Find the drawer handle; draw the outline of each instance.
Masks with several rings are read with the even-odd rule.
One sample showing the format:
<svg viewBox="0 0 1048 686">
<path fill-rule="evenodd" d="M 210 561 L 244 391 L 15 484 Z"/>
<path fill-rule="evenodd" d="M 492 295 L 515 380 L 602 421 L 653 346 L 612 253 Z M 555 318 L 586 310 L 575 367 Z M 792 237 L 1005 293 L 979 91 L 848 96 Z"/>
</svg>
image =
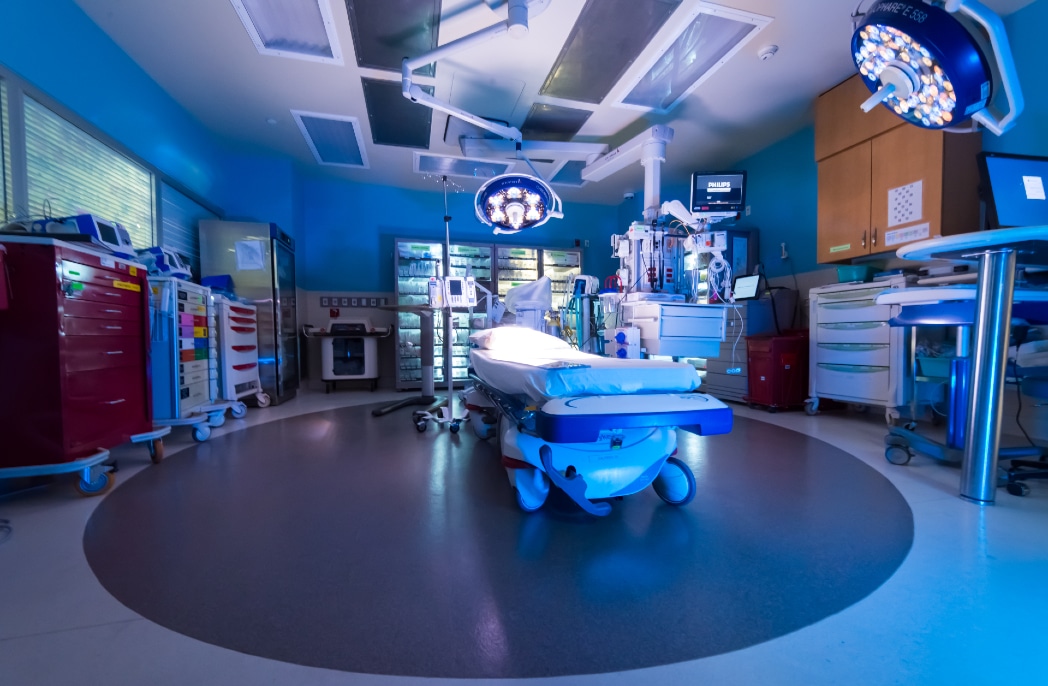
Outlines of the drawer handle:
<svg viewBox="0 0 1048 686">
<path fill-rule="evenodd" d="M 820 328 L 835 330 L 857 330 L 878 328 L 888 326 L 887 322 L 878 321 L 880 322 L 862 322 L 840 323 L 825 323 L 819 324 Z"/>
<path fill-rule="evenodd" d="M 122 351 L 108 351 L 104 353 L 107 355 L 120 355 L 124 354 L 124 351 L 120 350 Z"/>
<path fill-rule="evenodd" d="M 117 405 L 125 402 L 126 400 L 122 398 L 117 400 L 107 401 L 102 404 L 111 405 Z"/>
<path fill-rule="evenodd" d="M 123 326 L 111 325 L 107 325 L 109 326 L 105 326 L 105 329 L 110 330 L 122 330 Z"/>
<path fill-rule="evenodd" d="M 257 346 L 251 345 L 233 345 L 232 348 L 234 351 L 241 352 L 249 352 L 255 350 Z"/>
<path fill-rule="evenodd" d="M 102 293 L 107 296 L 112 297 L 120 298 L 123 296 L 119 293 L 116 293 L 107 291 L 103 291 Z"/>
<path fill-rule="evenodd" d="M 254 313 L 253 311 L 245 308 L 234 307 L 230 307 L 231 311 L 235 312 L 239 314 L 248 315 L 253 315 Z"/>
<path fill-rule="evenodd" d="M 117 314 L 121 314 L 122 312 L 121 310 L 113 309 L 104 309 L 106 310 L 102 310 L 106 313 Z"/>
<path fill-rule="evenodd" d="M 818 363 L 819 367 L 833 371 L 837 371 L 855 373 L 881 373 L 889 370 L 889 367 L 884 367 L 857 365 L 846 365 L 823 363 Z"/>
<path fill-rule="evenodd" d="M 873 307 L 877 305 L 874 299 L 866 300 L 843 302 L 820 304 L 819 306 L 826 309 L 837 310 L 857 309 Z"/>
<path fill-rule="evenodd" d="M 232 365 L 233 370 L 241 371 L 251 369 L 257 366 L 255 363 L 247 363 L 249 364 Z"/>
<path fill-rule="evenodd" d="M 231 321 L 240 324 L 246 324 L 250 325 L 255 323 L 255 320 L 253 319 L 241 317 L 230 317 Z"/>
<path fill-rule="evenodd" d="M 234 326 L 231 327 L 232 331 L 239 333 L 254 333 L 256 329 L 249 327 L 244 327 Z"/>
</svg>

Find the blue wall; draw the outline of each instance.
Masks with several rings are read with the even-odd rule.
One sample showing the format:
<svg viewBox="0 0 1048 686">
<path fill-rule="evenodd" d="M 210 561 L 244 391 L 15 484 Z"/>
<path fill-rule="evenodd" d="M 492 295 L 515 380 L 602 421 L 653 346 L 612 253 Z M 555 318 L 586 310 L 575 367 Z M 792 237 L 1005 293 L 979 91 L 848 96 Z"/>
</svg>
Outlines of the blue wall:
<svg viewBox="0 0 1048 686">
<path fill-rule="evenodd" d="M 1048 156 L 1048 78 L 1044 65 L 1045 30 L 1048 26 L 1048 1 L 1037 0 L 1029 6 L 1005 18 L 1005 24 L 1019 76 L 1026 107 L 1013 128 L 1000 137 L 987 133 L 983 135 L 984 149 L 989 151 Z"/>
<path fill-rule="evenodd" d="M 394 283 L 393 256 L 395 238 L 418 238 L 444 242 L 444 197 L 441 191 L 426 192 L 363 184 L 328 178 L 304 177 L 301 182 L 301 212 L 304 230 L 298 249 L 300 286 L 308 290 L 391 291 Z M 510 236 L 493 236 L 491 228 L 479 223 L 474 214 L 472 192 L 448 193 L 448 211 L 452 218 L 450 228 L 452 241 L 572 248 L 577 238 L 583 246 L 584 273 L 605 277 L 618 265 L 610 257 L 609 236 L 618 228 L 616 207 L 568 203 L 564 206 L 565 218 Z"/>
</svg>

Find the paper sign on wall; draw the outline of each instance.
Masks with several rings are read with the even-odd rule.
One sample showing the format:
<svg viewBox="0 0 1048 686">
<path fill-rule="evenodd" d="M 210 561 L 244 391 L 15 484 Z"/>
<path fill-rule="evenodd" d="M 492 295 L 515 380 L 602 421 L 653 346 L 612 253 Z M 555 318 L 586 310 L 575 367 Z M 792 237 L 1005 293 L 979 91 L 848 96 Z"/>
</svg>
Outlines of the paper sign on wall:
<svg viewBox="0 0 1048 686">
<path fill-rule="evenodd" d="M 923 181 L 916 182 L 888 190 L 888 227 L 916 222 L 922 219 L 923 211 Z"/>
<path fill-rule="evenodd" d="M 1027 200 L 1046 200 L 1045 190 L 1042 178 L 1038 176 L 1022 176 Z"/>
<path fill-rule="evenodd" d="M 258 240 L 241 240 L 235 242 L 235 252 L 237 269 L 241 271 L 261 270 L 265 268 L 265 248 L 263 242 Z"/>
</svg>

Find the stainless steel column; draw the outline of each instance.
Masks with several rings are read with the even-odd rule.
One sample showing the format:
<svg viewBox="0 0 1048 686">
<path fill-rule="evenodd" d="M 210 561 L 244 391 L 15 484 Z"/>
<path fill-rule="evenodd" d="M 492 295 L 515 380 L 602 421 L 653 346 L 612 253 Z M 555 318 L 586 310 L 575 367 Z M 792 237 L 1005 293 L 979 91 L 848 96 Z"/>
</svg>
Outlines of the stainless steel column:
<svg viewBox="0 0 1048 686">
<path fill-rule="evenodd" d="M 434 373 L 434 354 L 435 336 L 434 325 L 435 313 L 431 311 L 420 311 L 420 360 L 422 385 L 421 392 L 422 397 L 433 402 L 435 394 Z"/>
<path fill-rule="evenodd" d="M 969 410 L 960 491 L 962 498 L 989 505 L 994 502 L 997 485 L 997 466 L 1011 307 L 1013 296 L 1016 257 L 1014 251 L 1007 249 L 1000 251 L 989 251 L 981 254 L 976 299 L 976 308 L 973 338 L 973 355 L 969 402 Z"/>
</svg>

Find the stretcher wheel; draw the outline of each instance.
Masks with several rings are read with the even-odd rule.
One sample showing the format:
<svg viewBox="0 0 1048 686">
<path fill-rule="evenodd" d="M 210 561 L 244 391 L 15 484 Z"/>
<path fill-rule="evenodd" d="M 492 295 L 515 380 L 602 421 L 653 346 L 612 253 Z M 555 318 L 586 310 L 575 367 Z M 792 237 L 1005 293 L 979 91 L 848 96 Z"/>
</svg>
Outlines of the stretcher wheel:
<svg viewBox="0 0 1048 686">
<path fill-rule="evenodd" d="M 162 439 L 155 439 L 148 442 L 148 447 L 150 458 L 153 464 L 159 464 L 164 458 L 164 445 Z"/>
<path fill-rule="evenodd" d="M 206 424 L 195 425 L 193 432 L 193 437 L 196 441 L 201 442 L 207 441 L 211 434 L 211 427 Z"/>
<path fill-rule="evenodd" d="M 910 450 L 904 446 L 896 445 L 889 445 L 885 450 L 885 457 L 888 462 L 897 465 L 906 465 L 910 460 L 912 456 Z"/>
<path fill-rule="evenodd" d="M 236 419 L 240 419 L 244 418 L 247 414 L 247 406 L 243 403 L 237 403 L 232 406 L 230 411 L 232 417 Z"/>
<path fill-rule="evenodd" d="M 265 393 L 258 393 L 256 396 L 256 400 L 258 407 L 263 408 L 270 406 L 271 402 L 271 399 L 269 395 Z"/>
<path fill-rule="evenodd" d="M 658 496 L 666 502 L 672 505 L 681 506 L 690 502 L 694 497 L 697 489 L 694 476 L 690 468 L 678 458 L 669 457 L 651 485 Z"/>
<path fill-rule="evenodd" d="M 1009 494 L 1016 496 L 1023 497 L 1029 494 L 1030 488 L 1025 482 L 1011 482 L 1006 485 L 1006 489 Z"/>
<path fill-rule="evenodd" d="M 539 510 L 544 504 L 545 500 L 536 504 L 526 502 L 523 497 L 519 489 L 514 488 L 514 491 L 518 507 L 523 511 L 529 513 Z"/>
<path fill-rule="evenodd" d="M 89 497 L 102 495 L 110 490 L 115 483 L 115 478 L 110 472 L 100 472 L 93 481 L 89 482 L 80 477 L 75 484 L 75 488 L 82 496 Z"/>
</svg>

